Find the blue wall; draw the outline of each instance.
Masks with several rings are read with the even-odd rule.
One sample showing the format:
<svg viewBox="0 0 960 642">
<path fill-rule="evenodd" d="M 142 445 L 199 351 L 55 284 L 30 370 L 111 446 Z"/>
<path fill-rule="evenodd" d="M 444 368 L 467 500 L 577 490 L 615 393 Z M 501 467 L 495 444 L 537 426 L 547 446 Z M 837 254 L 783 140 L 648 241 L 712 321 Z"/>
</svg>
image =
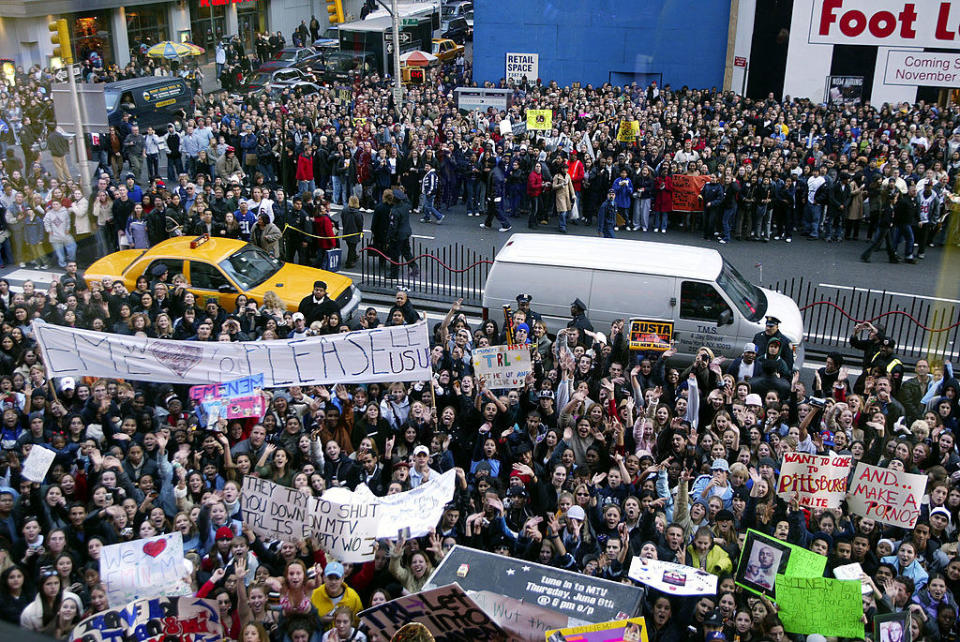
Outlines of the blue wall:
<svg viewBox="0 0 960 642">
<path fill-rule="evenodd" d="M 685 84 L 697 88 L 722 85 L 730 7 L 730 0 L 642 0 L 631 2 L 603 0 L 475 0 L 474 76 L 479 84 L 487 80 L 496 82 L 505 75 L 505 52 L 539 53 L 539 74 L 545 83 L 554 79 L 562 86 L 578 81 L 597 85 L 608 80 L 610 72 L 661 72 L 664 81 L 677 88 Z"/>
</svg>

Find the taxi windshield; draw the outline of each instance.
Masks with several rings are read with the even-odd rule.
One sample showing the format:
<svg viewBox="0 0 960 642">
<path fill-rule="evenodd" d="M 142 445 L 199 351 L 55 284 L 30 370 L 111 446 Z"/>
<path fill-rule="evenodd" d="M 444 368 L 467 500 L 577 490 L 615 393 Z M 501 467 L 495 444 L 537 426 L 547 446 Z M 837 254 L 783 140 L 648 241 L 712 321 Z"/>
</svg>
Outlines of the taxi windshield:
<svg viewBox="0 0 960 642">
<path fill-rule="evenodd" d="M 282 262 L 272 257 L 262 249 L 252 245 L 247 245 L 219 263 L 219 267 L 243 290 L 248 290 L 254 288 L 268 279 L 281 268 Z"/>
</svg>

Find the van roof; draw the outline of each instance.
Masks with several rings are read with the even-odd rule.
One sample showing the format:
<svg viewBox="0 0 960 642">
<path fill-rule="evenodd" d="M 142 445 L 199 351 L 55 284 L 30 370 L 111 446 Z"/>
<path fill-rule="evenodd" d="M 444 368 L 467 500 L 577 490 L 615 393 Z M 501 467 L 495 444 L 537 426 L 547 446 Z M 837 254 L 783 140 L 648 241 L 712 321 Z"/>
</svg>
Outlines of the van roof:
<svg viewBox="0 0 960 642">
<path fill-rule="evenodd" d="M 148 76 L 148 77 L 133 78 L 105 84 L 106 89 L 123 91 L 150 85 L 183 81 L 183 79 L 178 77 L 163 76 L 163 77 Z"/>
<path fill-rule="evenodd" d="M 587 269 L 594 269 L 712 280 L 720 274 L 723 260 L 719 252 L 711 249 L 664 243 L 645 242 L 619 239 L 604 239 L 572 235 L 566 236 L 524 234 L 514 234 L 496 256 L 496 262 L 529 263 Z"/>
</svg>

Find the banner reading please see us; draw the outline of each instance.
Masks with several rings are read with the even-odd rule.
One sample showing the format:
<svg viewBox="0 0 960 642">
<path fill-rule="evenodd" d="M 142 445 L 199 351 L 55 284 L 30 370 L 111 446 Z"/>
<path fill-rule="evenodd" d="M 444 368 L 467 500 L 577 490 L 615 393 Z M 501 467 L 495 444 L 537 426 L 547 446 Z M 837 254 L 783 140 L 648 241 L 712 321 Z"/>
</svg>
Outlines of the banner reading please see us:
<svg viewBox="0 0 960 642">
<path fill-rule="evenodd" d="M 109 334 L 48 324 L 38 320 L 33 322 L 34 332 L 50 377 L 89 376 L 187 384 L 217 383 L 262 373 L 264 388 L 298 385 L 337 383 L 425 380 L 431 376 L 428 333 L 425 322 L 331 335 L 279 341 L 227 342 L 178 341 Z"/>
</svg>

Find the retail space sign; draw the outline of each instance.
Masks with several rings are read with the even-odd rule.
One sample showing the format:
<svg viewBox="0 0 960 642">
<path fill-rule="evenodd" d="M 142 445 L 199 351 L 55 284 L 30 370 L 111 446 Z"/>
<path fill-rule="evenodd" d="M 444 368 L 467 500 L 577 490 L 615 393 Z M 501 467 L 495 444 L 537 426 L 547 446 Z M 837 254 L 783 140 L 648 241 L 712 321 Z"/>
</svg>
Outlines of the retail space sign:
<svg viewBox="0 0 960 642">
<path fill-rule="evenodd" d="M 945 53 L 899 50 L 888 50 L 883 83 L 887 85 L 954 87 L 960 87 L 960 50 L 956 53 Z"/>
<path fill-rule="evenodd" d="M 960 6 L 940 0 L 814 0 L 808 41 L 812 44 L 838 44 L 943 48 L 960 48 Z"/>
<path fill-rule="evenodd" d="M 524 77 L 530 82 L 535 82 L 539 75 L 539 54 L 533 53 L 508 53 L 506 55 L 506 68 L 505 77 L 507 82 L 521 83 Z"/>
</svg>

